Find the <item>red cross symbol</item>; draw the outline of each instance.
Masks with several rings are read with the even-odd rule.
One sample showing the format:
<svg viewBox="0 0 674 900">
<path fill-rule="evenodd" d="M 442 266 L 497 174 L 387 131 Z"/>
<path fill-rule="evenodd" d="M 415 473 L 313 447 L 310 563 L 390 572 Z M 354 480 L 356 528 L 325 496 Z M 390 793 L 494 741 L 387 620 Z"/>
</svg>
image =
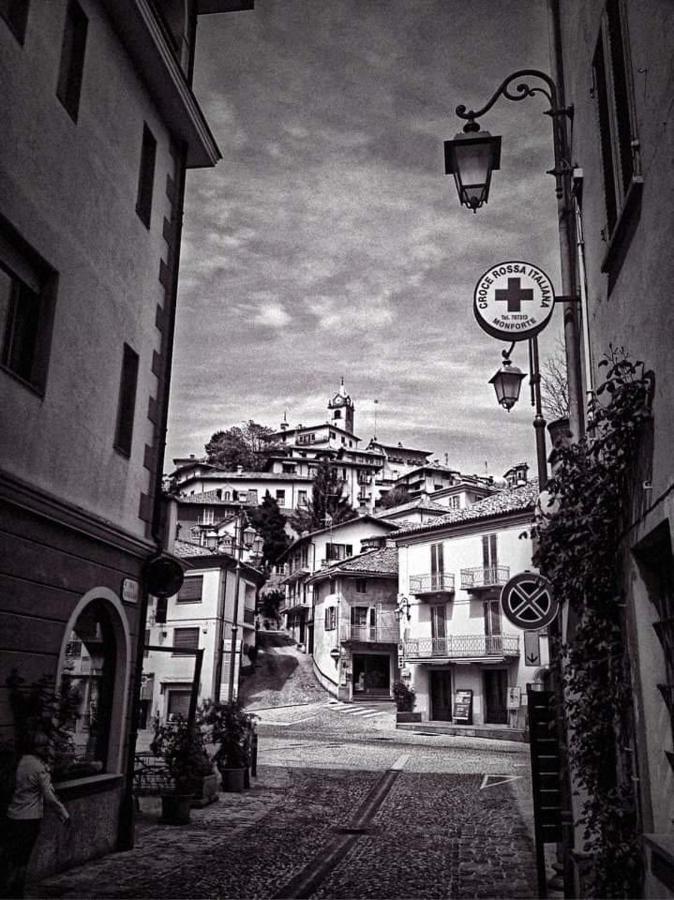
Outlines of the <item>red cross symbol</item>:
<svg viewBox="0 0 674 900">
<path fill-rule="evenodd" d="M 508 286 L 507 290 L 499 289 L 495 290 L 495 301 L 507 301 L 507 312 L 521 312 L 521 301 L 526 300 L 533 300 L 533 290 L 529 289 L 522 289 L 519 276 L 516 278 L 508 278 Z"/>
</svg>

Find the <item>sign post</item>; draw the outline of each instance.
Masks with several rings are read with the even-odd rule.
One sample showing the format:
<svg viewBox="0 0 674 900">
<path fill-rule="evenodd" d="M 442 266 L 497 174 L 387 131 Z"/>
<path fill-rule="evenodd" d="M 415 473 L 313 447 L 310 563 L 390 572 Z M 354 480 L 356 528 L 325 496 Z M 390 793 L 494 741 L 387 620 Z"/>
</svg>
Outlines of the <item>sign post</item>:
<svg viewBox="0 0 674 900">
<path fill-rule="evenodd" d="M 552 282 L 544 271 L 537 266 L 523 261 L 506 261 L 492 266 L 480 277 L 475 288 L 473 308 L 476 319 L 480 327 L 491 336 L 506 341 L 521 341 L 533 338 L 547 325 L 554 310 L 555 297 Z"/>
<path fill-rule="evenodd" d="M 473 693 L 472 689 L 455 690 L 454 701 L 453 719 L 456 724 L 472 724 L 472 707 Z"/>
<path fill-rule="evenodd" d="M 559 610 L 559 602 L 554 598 L 551 583 L 538 573 L 526 571 L 515 575 L 503 586 L 500 597 L 502 613 L 513 625 L 526 631 L 538 630 L 547 626 L 556 618 Z"/>
</svg>

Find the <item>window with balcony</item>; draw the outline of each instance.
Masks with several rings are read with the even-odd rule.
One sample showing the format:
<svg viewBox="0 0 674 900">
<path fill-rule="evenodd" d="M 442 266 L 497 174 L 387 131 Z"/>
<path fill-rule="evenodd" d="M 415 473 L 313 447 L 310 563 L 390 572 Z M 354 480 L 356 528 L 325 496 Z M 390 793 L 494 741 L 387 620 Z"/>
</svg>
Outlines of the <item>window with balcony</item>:
<svg viewBox="0 0 674 900">
<path fill-rule="evenodd" d="M 348 558 L 353 555 L 353 546 L 348 544 L 330 543 L 326 543 L 325 551 L 327 561 L 336 561 Z"/>
<path fill-rule="evenodd" d="M 630 62 L 626 10 L 623 0 L 608 0 L 603 14 L 593 62 L 593 88 L 597 101 L 607 226 L 605 236 L 609 244 L 609 250 L 601 271 L 609 271 L 614 249 L 627 229 L 624 224 L 636 210 L 641 191 L 641 177 Z"/>
<path fill-rule="evenodd" d="M 57 275 L 7 221 L 0 216 L 0 330 L 1 350 L 0 363 L 5 370 L 42 396 L 46 387 L 56 296 Z"/>
<path fill-rule="evenodd" d="M 442 542 L 431 544 L 430 548 L 431 564 L 431 589 L 440 589 L 443 587 L 444 565 L 444 550 Z"/>
<path fill-rule="evenodd" d="M 365 606 L 352 606 L 350 614 L 352 626 L 362 627 L 368 625 L 368 612 L 369 608 Z"/>
<path fill-rule="evenodd" d="M 431 628 L 432 650 L 433 655 L 442 655 L 446 653 L 446 639 L 447 635 L 446 628 L 446 609 L 445 605 L 436 605 L 431 607 Z"/>
<path fill-rule="evenodd" d="M 70 0 L 67 7 L 62 43 L 59 73 L 56 93 L 58 98 L 72 119 L 76 122 L 78 117 L 85 53 L 88 20 L 78 3 L 74 0 Z"/>
<path fill-rule="evenodd" d="M 497 569 L 498 564 L 497 534 L 482 535 L 482 544 L 483 566 L 485 570 Z"/>
</svg>

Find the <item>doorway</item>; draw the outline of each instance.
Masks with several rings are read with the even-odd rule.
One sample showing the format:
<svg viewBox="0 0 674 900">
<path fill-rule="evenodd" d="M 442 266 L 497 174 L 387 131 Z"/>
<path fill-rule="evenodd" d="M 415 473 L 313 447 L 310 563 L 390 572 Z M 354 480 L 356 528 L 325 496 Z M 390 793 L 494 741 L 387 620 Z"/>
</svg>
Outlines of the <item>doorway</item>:
<svg viewBox="0 0 674 900">
<path fill-rule="evenodd" d="M 441 721 L 451 721 L 452 716 L 451 701 L 451 673 L 447 670 L 430 670 L 430 679 L 431 719 Z"/>
<path fill-rule="evenodd" d="M 390 654 L 353 654 L 353 691 L 354 697 L 390 697 Z"/>
<path fill-rule="evenodd" d="M 484 680 L 484 689 L 485 709 L 484 718 L 485 724 L 507 724 L 508 719 L 507 712 L 507 670 L 503 669 L 485 670 L 483 674 Z"/>
</svg>

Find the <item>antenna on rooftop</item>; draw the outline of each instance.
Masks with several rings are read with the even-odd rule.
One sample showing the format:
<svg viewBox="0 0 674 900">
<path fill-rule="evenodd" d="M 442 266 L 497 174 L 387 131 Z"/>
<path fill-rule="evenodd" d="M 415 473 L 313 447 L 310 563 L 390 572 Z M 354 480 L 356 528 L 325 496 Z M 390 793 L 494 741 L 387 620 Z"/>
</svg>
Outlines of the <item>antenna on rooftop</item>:
<svg viewBox="0 0 674 900">
<path fill-rule="evenodd" d="M 374 430 L 373 439 L 377 441 L 377 411 L 378 399 L 375 398 L 373 402 L 374 402 Z"/>
</svg>

